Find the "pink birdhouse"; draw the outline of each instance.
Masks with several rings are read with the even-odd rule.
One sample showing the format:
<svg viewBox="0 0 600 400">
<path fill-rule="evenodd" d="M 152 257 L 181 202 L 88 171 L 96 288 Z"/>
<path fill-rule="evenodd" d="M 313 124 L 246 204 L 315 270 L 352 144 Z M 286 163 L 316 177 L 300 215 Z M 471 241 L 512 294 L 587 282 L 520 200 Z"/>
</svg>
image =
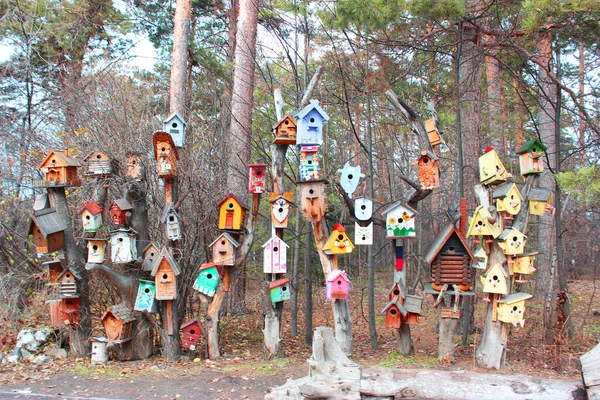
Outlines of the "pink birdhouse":
<svg viewBox="0 0 600 400">
<path fill-rule="evenodd" d="M 260 194 L 265 193 L 265 181 L 267 164 L 249 164 L 249 192 L 253 194 Z"/>
<path fill-rule="evenodd" d="M 349 290 L 349 278 L 344 270 L 334 270 L 327 275 L 326 291 L 326 297 L 328 301 L 333 299 L 338 300 L 345 300 L 348 298 Z"/>
<path fill-rule="evenodd" d="M 288 245 L 283 240 L 276 236 L 273 236 L 262 246 L 264 250 L 264 273 L 270 274 L 277 273 L 286 273 L 287 264 L 286 263 L 286 256 Z"/>
</svg>

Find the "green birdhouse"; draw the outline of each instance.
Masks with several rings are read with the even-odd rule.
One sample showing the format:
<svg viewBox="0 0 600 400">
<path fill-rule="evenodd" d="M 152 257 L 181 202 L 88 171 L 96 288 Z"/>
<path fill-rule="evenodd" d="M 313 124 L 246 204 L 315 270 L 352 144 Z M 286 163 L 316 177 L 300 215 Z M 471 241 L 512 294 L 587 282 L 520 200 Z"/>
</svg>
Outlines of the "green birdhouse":
<svg viewBox="0 0 600 400">
<path fill-rule="evenodd" d="M 219 274 L 219 270 L 217 269 L 217 265 L 212 262 L 203 264 L 200 268 L 200 272 L 192 288 L 208 296 L 212 297 L 215 293 L 220 279 Z"/>
<path fill-rule="evenodd" d="M 290 284 L 290 280 L 287 278 L 281 278 L 270 283 L 269 285 L 271 300 L 272 304 L 283 301 L 289 300 L 291 296 Z"/>
<path fill-rule="evenodd" d="M 156 290 L 155 282 L 147 280 L 140 280 L 136 301 L 134 306 L 134 310 L 141 311 L 156 312 L 156 304 L 155 300 Z"/>
</svg>

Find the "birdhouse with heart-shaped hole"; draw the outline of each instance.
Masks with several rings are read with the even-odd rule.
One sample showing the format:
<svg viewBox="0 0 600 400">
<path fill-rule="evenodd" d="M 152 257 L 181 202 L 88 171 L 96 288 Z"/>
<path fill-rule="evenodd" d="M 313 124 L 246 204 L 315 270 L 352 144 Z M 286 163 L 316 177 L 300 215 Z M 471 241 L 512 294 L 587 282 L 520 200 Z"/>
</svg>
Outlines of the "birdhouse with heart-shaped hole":
<svg viewBox="0 0 600 400">
<path fill-rule="evenodd" d="M 310 103 L 305 107 L 296 115 L 297 127 L 297 137 L 296 144 L 314 144 L 319 145 L 323 143 L 322 136 L 324 122 L 328 121 L 329 117 L 321 107 L 318 100 L 310 100 Z"/>
<path fill-rule="evenodd" d="M 289 191 L 281 195 L 275 193 L 271 193 L 269 197 L 270 208 L 271 212 L 271 223 L 274 228 L 288 228 L 289 212 L 290 207 L 292 204 L 292 195 Z"/>
<path fill-rule="evenodd" d="M 326 254 L 332 255 L 345 254 L 351 253 L 353 251 L 354 247 L 353 243 L 350 240 L 345 231 L 345 227 L 341 223 L 336 223 L 333 228 L 332 232 L 328 239 L 323 246 L 322 250 Z"/>
<path fill-rule="evenodd" d="M 276 125 L 273 126 L 273 129 L 275 136 L 274 144 L 285 145 L 296 144 L 297 130 L 297 125 L 295 119 L 287 112 L 282 119 L 278 121 Z"/>
<path fill-rule="evenodd" d="M 223 268 L 213 262 L 208 262 L 201 265 L 198 276 L 193 285 L 193 289 L 199 292 L 211 297 L 215 295 L 218 285 L 220 281 L 220 277 L 223 272 L 219 269 Z"/>
<path fill-rule="evenodd" d="M 506 169 L 495 151 L 492 147 L 488 146 L 485 153 L 479 159 L 480 182 L 484 185 L 496 185 L 504 182 L 508 179 L 508 174 Z"/>
<path fill-rule="evenodd" d="M 131 179 L 138 181 L 144 180 L 144 171 L 141 164 L 141 158 L 139 154 L 134 152 L 128 152 L 126 156 L 126 176 Z"/>
<path fill-rule="evenodd" d="M 152 271 L 154 265 L 160 253 L 160 249 L 156 243 L 150 242 L 143 250 L 143 257 L 144 259 L 142 265 L 142 270 L 147 272 Z"/>
<path fill-rule="evenodd" d="M 362 173 L 360 165 L 355 166 L 351 166 L 347 161 L 343 168 L 337 171 L 340 173 L 340 185 L 348 195 L 350 199 L 352 199 L 352 195 L 356 189 L 359 183 L 360 179 L 366 176 Z"/>
<path fill-rule="evenodd" d="M 87 263 L 96 263 L 100 264 L 106 262 L 106 250 L 108 242 L 108 239 L 100 238 L 86 238 L 88 252 Z"/>
<path fill-rule="evenodd" d="M 354 243 L 357 245 L 373 245 L 373 224 L 372 222 L 365 226 L 361 226 L 355 221 L 355 238 Z"/>
<path fill-rule="evenodd" d="M 267 164 L 249 164 L 249 192 L 253 194 L 261 194 L 266 192 L 266 172 Z"/>
<path fill-rule="evenodd" d="M 161 221 L 165 226 L 165 232 L 167 239 L 172 241 L 176 241 L 181 239 L 181 230 L 180 217 L 172 203 L 170 203 L 165 206 L 161 217 Z"/>
<path fill-rule="evenodd" d="M 510 323 L 515 326 L 519 325 L 524 328 L 524 323 L 525 301 L 533 297 L 532 295 L 525 293 L 515 293 L 503 296 L 498 300 L 497 315 L 497 319 L 505 323 Z"/>
<path fill-rule="evenodd" d="M 503 250 L 504 254 L 509 255 L 518 255 L 523 254 L 526 245 L 527 237 L 521 232 L 514 228 L 510 228 L 504 230 L 498 237 L 498 244 Z"/>
<path fill-rule="evenodd" d="M 474 216 L 470 220 L 469 227 L 465 236 L 467 237 L 476 236 L 491 236 L 496 239 L 501 233 L 500 228 L 496 223 L 497 219 L 496 215 L 489 212 L 490 211 L 482 206 L 478 206 L 475 211 Z"/>
<path fill-rule="evenodd" d="M 121 228 L 110 233 L 110 239 L 111 261 L 113 263 L 128 263 L 137 260 L 137 249 L 136 240 L 137 232 L 132 229 Z"/>
<path fill-rule="evenodd" d="M 513 264 L 513 273 L 515 273 L 527 275 L 532 274 L 536 272 L 536 268 L 534 266 L 535 257 L 540 253 L 536 252 L 522 255 L 516 257 Z"/>
<path fill-rule="evenodd" d="M 383 210 L 381 213 L 386 216 L 386 230 L 388 239 L 409 238 L 416 238 L 415 225 L 417 212 L 410 207 L 401 204 L 400 202 L 396 202 Z"/>
<path fill-rule="evenodd" d="M 133 208 L 131 204 L 125 199 L 118 199 L 113 201 L 110 207 L 109 212 L 110 217 L 114 225 L 127 225 L 127 219 L 131 216 Z"/>
<path fill-rule="evenodd" d="M 533 215 L 543 216 L 545 213 L 550 203 L 551 192 L 549 189 L 536 187 L 531 189 L 527 198 L 529 202 L 529 213 Z"/>
<path fill-rule="evenodd" d="M 196 350 L 196 346 L 202 335 L 204 331 L 200 323 L 197 319 L 193 319 L 182 324 L 180 328 L 182 332 L 182 341 L 181 346 L 190 350 Z"/>
<path fill-rule="evenodd" d="M 508 287 L 507 280 L 509 275 L 506 271 L 500 264 L 496 263 L 486 271 L 484 275 L 480 277 L 481 281 L 483 284 L 483 292 L 487 293 L 504 294 L 508 294 Z"/>
<path fill-rule="evenodd" d="M 357 220 L 363 221 L 367 221 L 372 218 L 373 208 L 373 201 L 369 198 L 365 196 L 361 196 L 354 199 L 354 213 Z"/>
<path fill-rule="evenodd" d="M 102 214 L 103 208 L 96 202 L 89 202 L 80 210 L 79 214 L 81 217 L 82 224 L 84 232 L 96 232 L 102 227 L 103 223 L 102 218 Z"/>
<path fill-rule="evenodd" d="M 321 179 L 321 172 L 319 162 L 319 146 L 315 145 L 305 145 L 300 147 L 300 164 L 299 168 L 300 178 L 301 181 L 306 181 L 317 180 Z"/>
<path fill-rule="evenodd" d="M 441 133 L 437 123 L 434 119 L 429 119 L 424 122 L 425 127 L 428 137 L 430 143 L 432 147 L 442 144 Z"/>
<path fill-rule="evenodd" d="M 153 142 L 155 159 L 157 163 L 157 173 L 159 178 L 171 178 L 177 176 L 177 163 L 179 159 L 179 156 L 171 135 L 163 131 L 159 131 L 154 133 Z"/>
<path fill-rule="evenodd" d="M 100 177 L 110 175 L 113 171 L 112 161 L 110 157 L 106 154 L 100 151 L 96 151 L 89 154 L 84 160 L 86 168 L 86 175 L 89 177 Z"/>
<path fill-rule="evenodd" d="M 336 269 L 332 271 L 327 275 L 326 282 L 326 297 L 327 301 L 336 300 L 345 300 L 348 298 L 350 286 L 349 282 L 349 278 L 345 271 Z"/>
<path fill-rule="evenodd" d="M 521 175 L 526 176 L 530 174 L 534 174 L 543 172 L 544 166 L 542 157 L 547 148 L 539 139 L 535 138 L 526 142 L 521 148 L 516 151 L 519 156 L 520 169 Z"/>
<path fill-rule="evenodd" d="M 283 240 L 276 236 L 273 236 L 262 246 L 263 250 L 263 263 L 264 267 L 263 270 L 265 274 L 273 274 L 286 273 L 287 267 L 287 259 L 286 261 L 288 245 Z"/>
<path fill-rule="evenodd" d="M 316 181 L 310 182 L 298 182 L 298 186 L 300 187 L 300 205 L 302 214 L 306 219 L 313 220 L 317 222 L 321 220 L 327 209 L 326 204 L 325 181 Z"/>
<path fill-rule="evenodd" d="M 181 272 L 180 268 L 170 252 L 166 247 L 164 247 L 153 267 L 151 274 L 155 279 L 156 293 L 156 300 L 173 300 L 177 298 L 177 277 Z"/>
<path fill-rule="evenodd" d="M 236 251 L 240 244 L 232 237 L 228 233 L 224 232 L 214 241 L 210 245 L 212 252 L 212 261 L 217 265 L 224 265 L 231 266 L 235 265 Z"/>
<path fill-rule="evenodd" d="M 421 152 L 421 156 L 418 160 L 418 173 L 419 181 L 421 185 L 422 189 L 432 189 L 436 188 L 440 186 L 440 179 L 439 162 L 435 154 L 430 151 L 422 150 Z"/>
<path fill-rule="evenodd" d="M 515 183 L 510 182 L 502 184 L 494 188 L 492 197 L 496 202 L 497 211 L 506 213 L 512 215 L 517 215 L 520 211 L 523 199 Z"/>
<path fill-rule="evenodd" d="M 291 291 L 290 280 L 287 278 L 282 278 L 276 280 L 269 283 L 270 297 L 273 304 L 287 300 L 291 299 Z"/>
<path fill-rule="evenodd" d="M 176 112 L 172 114 L 167 118 L 163 122 L 163 130 L 170 135 L 175 146 L 179 147 L 183 147 L 185 140 L 185 121 L 181 115 Z"/>
<path fill-rule="evenodd" d="M 237 231 L 241 230 L 245 227 L 246 219 L 246 215 L 248 208 L 237 198 L 232 193 L 228 193 L 218 204 L 219 212 L 219 217 L 218 230 L 232 230 Z"/>
<path fill-rule="evenodd" d="M 140 280 L 134 308 L 135 311 L 141 311 L 139 312 L 147 311 L 154 314 L 157 310 L 156 298 L 156 286 L 154 281 L 144 280 Z"/>
<path fill-rule="evenodd" d="M 71 157 L 68 150 L 60 151 L 55 151 L 53 150 L 48 153 L 39 167 L 44 174 L 44 178 L 40 181 L 36 180 L 32 183 L 34 187 L 59 187 L 80 186 L 82 182 L 78 175 L 78 168 L 82 166 L 80 162 Z"/>
</svg>

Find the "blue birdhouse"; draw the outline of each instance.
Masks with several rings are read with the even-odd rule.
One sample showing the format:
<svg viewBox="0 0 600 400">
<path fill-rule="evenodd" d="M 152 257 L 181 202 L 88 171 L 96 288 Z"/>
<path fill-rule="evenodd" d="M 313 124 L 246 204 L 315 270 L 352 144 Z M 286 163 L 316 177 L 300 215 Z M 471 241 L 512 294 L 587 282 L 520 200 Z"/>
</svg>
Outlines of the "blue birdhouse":
<svg viewBox="0 0 600 400">
<path fill-rule="evenodd" d="M 296 143 L 297 145 L 306 144 L 315 144 L 319 145 L 322 144 L 322 135 L 323 123 L 329 120 L 329 116 L 325 112 L 319 105 L 319 100 L 311 100 L 309 104 L 297 114 L 296 118 L 297 122 L 297 138 Z"/>
<path fill-rule="evenodd" d="M 290 280 L 287 278 L 281 278 L 270 283 L 269 285 L 271 301 L 273 303 L 275 303 L 291 299 L 290 292 L 291 294 L 290 285 Z"/>
<path fill-rule="evenodd" d="M 211 297 L 215 294 L 220 279 L 219 272 L 217 268 L 217 265 L 212 262 L 209 262 L 204 264 L 200 267 L 200 271 L 199 275 L 193 285 L 193 289 Z"/>
<path fill-rule="evenodd" d="M 182 116 L 177 113 L 174 113 L 166 119 L 163 123 L 163 130 L 171 135 L 173 141 L 176 147 L 183 147 L 185 140 L 185 126 L 186 124 Z"/>
</svg>

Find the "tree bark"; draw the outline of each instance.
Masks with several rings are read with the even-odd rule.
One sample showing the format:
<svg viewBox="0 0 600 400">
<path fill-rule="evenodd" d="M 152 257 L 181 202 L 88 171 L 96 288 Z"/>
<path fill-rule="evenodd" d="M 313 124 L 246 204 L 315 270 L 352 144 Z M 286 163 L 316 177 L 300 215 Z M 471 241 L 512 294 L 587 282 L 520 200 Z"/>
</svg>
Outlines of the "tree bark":
<svg viewBox="0 0 600 400">
<path fill-rule="evenodd" d="M 192 0 L 177 0 L 174 21 L 173 45 L 172 56 L 172 64 L 170 74 L 170 113 L 178 113 L 185 118 L 186 102 L 187 65 L 191 18 L 191 10 Z"/>
</svg>

